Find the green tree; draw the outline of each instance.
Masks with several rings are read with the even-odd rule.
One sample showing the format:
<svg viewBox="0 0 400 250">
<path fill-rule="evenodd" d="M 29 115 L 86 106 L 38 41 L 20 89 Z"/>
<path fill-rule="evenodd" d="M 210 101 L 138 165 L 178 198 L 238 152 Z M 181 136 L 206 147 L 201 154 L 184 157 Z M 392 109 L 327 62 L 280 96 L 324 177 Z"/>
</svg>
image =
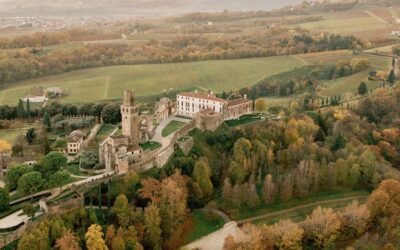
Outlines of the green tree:
<svg viewBox="0 0 400 250">
<path fill-rule="evenodd" d="M 51 120 L 50 113 L 46 111 L 44 114 L 43 119 L 43 124 L 45 128 L 47 131 L 51 131 Z"/>
<path fill-rule="evenodd" d="M 61 170 L 56 172 L 49 177 L 49 181 L 48 184 L 50 188 L 57 187 L 61 188 L 59 189 L 61 190 L 63 186 L 71 181 L 71 177 L 69 172 L 65 170 Z"/>
<path fill-rule="evenodd" d="M 4 188 L 0 188 L 0 212 L 6 211 L 9 207 L 9 205 L 10 199 L 8 190 Z"/>
<path fill-rule="evenodd" d="M 25 118 L 25 110 L 24 105 L 21 99 L 20 99 L 18 103 L 17 110 L 17 116 L 20 120 L 21 119 Z"/>
<path fill-rule="evenodd" d="M 342 134 L 341 133 L 337 133 L 334 137 L 333 142 L 331 146 L 331 150 L 334 151 L 338 151 L 336 150 L 343 149 L 346 145 L 346 140 Z"/>
<path fill-rule="evenodd" d="M 31 119 L 32 113 L 31 115 L 31 110 L 30 103 L 29 99 L 27 99 L 26 108 L 26 117 L 29 119 Z"/>
<path fill-rule="evenodd" d="M 27 203 L 23 205 L 22 209 L 24 214 L 28 216 L 29 217 L 33 218 L 36 212 L 37 212 L 37 208 L 33 205 L 31 203 Z"/>
<path fill-rule="evenodd" d="M 36 137 L 36 132 L 35 128 L 29 128 L 25 134 L 25 138 L 28 143 L 31 144 Z"/>
<path fill-rule="evenodd" d="M 358 94 L 360 95 L 364 95 L 368 93 L 368 88 L 365 82 L 361 82 L 358 88 Z"/>
<path fill-rule="evenodd" d="M 41 173 L 36 171 L 31 171 L 21 176 L 18 181 L 18 190 L 25 194 L 30 195 L 35 193 L 40 190 L 44 182 L 44 180 Z"/>
<path fill-rule="evenodd" d="M 392 83 L 392 84 L 396 81 L 397 77 L 395 74 L 394 70 L 392 69 L 390 72 L 389 76 L 388 77 L 388 82 Z"/>
<path fill-rule="evenodd" d="M 12 166 L 8 169 L 7 174 L 5 177 L 5 181 L 6 185 L 9 190 L 13 190 L 17 188 L 18 182 L 18 181 L 22 175 L 31 171 L 32 171 L 32 168 L 27 165 L 22 164 L 20 165 L 16 165 Z"/>
<path fill-rule="evenodd" d="M 201 198 L 208 198 L 212 196 L 213 192 L 213 185 L 211 181 L 211 172 L 207 158 L 200 158 L 196 163 L 193 172 L 193 177 L 194 181 L 198 184 L 202 191 L 202 193 L 204 197 L 198 197 Z"/>
<path fill-rule="evenodd" d="M 50 153 L 46 155 L 43 159 L 41 168 L 40 170 L 44 175 L 47 178 L 59 170 L 67 166 L 67 158 L 62 154 L 58 152 L 50 152 Z"/>
<path fill-rule="evenodd" d="M 146 208 L 144 214 L 144 226 L 145 230 L 144 243 L 147 248 L 156 250 L 161 249 L 161 241 L 162 243 L 161 232 L 162 232 L 160 227 L 161 223 L 161 218 L 159 213 L 159 209 L 155 206 L 151 204 L 147 207 Z"/>
<path fill-rule="evenodd" d="M 127 228 L 130 224 L 130 209 L 127 197 L 123 194 L 120 194 L 116 199 L 114 205 L 112 209 L 113 213 L 117 216 L 120 226 Z"/>
</svg>

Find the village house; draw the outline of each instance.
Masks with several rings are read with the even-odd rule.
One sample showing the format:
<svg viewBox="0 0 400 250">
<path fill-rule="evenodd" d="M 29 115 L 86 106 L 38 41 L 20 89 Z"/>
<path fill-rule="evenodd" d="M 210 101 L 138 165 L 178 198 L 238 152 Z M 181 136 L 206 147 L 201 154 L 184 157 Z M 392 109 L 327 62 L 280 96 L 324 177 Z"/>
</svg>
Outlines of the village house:
<svg viewBox="0 0 400 250">
<path fill-rule="evenodd" d="M 71 155 L 77 154 L 81 150 L 83 141 L 86 135 L 83 131 L 79 130 L 74 130 L 76 131 L 71 132 L 69 136 L 67 138 L 67 153 Z"/>
</svg>

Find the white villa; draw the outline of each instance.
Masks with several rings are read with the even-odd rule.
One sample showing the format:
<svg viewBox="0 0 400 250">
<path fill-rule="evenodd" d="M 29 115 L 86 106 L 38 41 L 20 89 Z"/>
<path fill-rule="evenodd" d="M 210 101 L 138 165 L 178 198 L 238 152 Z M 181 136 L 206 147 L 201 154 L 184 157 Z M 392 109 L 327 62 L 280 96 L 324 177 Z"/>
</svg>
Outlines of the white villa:
<svg viewBox="0 0 400 250">
<path fill-rule="evenodd" d="M 253 109 L 253 101 L 246 98 L 248 97 L 231 100 L 227 100 L 218 98 L 211 93 L 202 93 L 196 91 L 192 93 L 181 93 L 177 95 L 177 114 L 183 116 L 193 118 L 200 112 L 204 110 L 210 110 L 216 113 L 220 113 L 225 120 L 236 119 L 245 114 L 252 113 Z"/>
</svg>

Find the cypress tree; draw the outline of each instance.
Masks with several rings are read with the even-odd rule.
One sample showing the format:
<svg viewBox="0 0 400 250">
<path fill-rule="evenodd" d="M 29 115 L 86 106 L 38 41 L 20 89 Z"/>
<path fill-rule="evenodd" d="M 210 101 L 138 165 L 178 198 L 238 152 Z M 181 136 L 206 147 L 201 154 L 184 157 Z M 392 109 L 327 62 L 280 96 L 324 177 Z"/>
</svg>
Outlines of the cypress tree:
<svg viewBox="0 0 400 250">
<path fill-rule="evenodd" d="M 46 111 L 43 117 L 43 124 L 48 132 L 49 131 L 51 130 L 51 121 L 50 114 L 47 112 Z"/>
<path fill-rule="evenodd" d="M 17 108 L 17 116 L 20 120 L 21 119 L 25 118 L 25 111 L 23 103 L 21 99 L 20 98 Z"/>
<path fill-rule="evenodd" d="M 29 119 L 31 119 L 31 112 L 30 103 L 29 99 L 27 99 L 26 108 L 26 117 Z"/>
</svg>

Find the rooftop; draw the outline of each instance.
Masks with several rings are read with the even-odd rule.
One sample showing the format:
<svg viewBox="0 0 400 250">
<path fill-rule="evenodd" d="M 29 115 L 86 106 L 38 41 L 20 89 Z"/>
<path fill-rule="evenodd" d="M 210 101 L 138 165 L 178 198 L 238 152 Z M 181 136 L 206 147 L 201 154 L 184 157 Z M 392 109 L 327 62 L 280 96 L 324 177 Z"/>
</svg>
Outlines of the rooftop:
<svg viewBox="0 0 400 250">
<path fill-rule="evenodd" d="M 204 99 L 206 100 L 219 102 L 223 103 L 227 103 L 229 101 L 219 98 L 218 98 L 212 95 L 213 94 L 199 92 L 197 93 L 184 92 L 184 93 L 177 94 L 180 96 L 190 97 L 193 98 Z"/>
</svg>

